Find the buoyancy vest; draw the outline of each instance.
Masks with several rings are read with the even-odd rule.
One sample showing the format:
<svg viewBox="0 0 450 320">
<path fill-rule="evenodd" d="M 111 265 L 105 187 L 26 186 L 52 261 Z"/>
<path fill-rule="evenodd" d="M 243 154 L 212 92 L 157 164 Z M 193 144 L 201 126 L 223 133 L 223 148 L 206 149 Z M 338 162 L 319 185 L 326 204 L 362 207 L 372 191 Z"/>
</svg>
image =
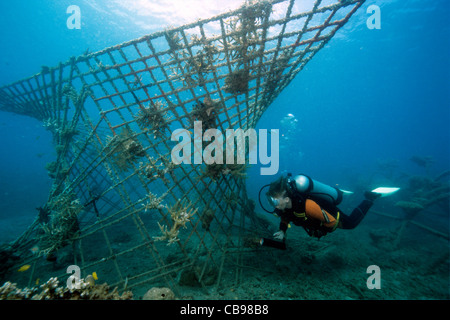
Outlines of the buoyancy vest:
<svg viewBox="0 0 450 320">
<path fill-rule="evenodd" d="M 280 223 L 280 230 L 286 231 L 289 225 L 289 222 L 293 222 L 296 226 L 302 226 L 309 235 L 315 237 L 319 238 L 335 230 L 339 224 L 340 214 L 339 210 L 333 211 L 333 214 L 324 209 L 312 199 L 292 199 L 293 203 L 293 208 L 279 213 L 282 220 Z"/>
<path fill-rule="evenodd" d="M 330 231 L 334 231 L 339 223 L 339 218 L 340 214 L 338 210 L 336 217 L 331 214 L 327 211 L 319 206 L 316 202 L 310 199 L 306 199 L 305 204 L 305 214 L 307 218 L 319 220 L 321 222 L 320 225 L 330 229 Z"/>
</svg>

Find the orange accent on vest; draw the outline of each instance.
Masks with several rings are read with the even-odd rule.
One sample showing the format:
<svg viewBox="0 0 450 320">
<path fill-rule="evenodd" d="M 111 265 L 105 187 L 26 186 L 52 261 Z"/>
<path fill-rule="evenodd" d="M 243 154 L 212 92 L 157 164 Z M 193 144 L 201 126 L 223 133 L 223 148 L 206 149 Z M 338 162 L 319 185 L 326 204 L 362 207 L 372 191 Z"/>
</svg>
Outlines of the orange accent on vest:
<svg viewBox="0 0 450 320">
<path fill-rule="evenodd" d="M 322 221 L 323 225 L 330 228 L 334 227 L 337 221 L 332 215 L 327 212 L 327 211 L 323 210 L 327 216 L 329 221 L 328 224 L 326 221 L 321 208 L 317 203 L 312 200 L 308 199 L 307 199 L 305 203 L 305 212 L 307 216 L 313 219 L 314 219 Z"/>
</svg>

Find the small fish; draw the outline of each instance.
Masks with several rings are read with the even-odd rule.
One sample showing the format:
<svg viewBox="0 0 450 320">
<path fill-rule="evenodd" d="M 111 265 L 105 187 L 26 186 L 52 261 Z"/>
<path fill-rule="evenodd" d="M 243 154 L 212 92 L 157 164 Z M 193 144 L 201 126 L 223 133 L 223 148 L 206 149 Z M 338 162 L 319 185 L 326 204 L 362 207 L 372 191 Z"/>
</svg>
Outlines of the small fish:
<svg viewBox="0 0 450 320">
<path fill-rule="evenodd" d="M 94 280 L 98 280 L 98 277 L 96 272 L 93 272 L 92 275 L 94 279 Z"/>
<path fill-rule="evenodd" d="M 21 267 L 16 271 L 20 272 L 23 272 L 27 270 L 32 266 L 30 265 L 25 265 Z"/>
<path fill-rule="evenodd" d="M 40 280 L 40 278 L 37 278 L 35 282 L 35 285 L 38 285 Z"/>
<path fill-rule="evenodd" d="M 31 253 L 34 254 L 38 254 L 39 252 L 39 247 L 36 245 L 31 248 L 30 249 Z"/>
</svg>

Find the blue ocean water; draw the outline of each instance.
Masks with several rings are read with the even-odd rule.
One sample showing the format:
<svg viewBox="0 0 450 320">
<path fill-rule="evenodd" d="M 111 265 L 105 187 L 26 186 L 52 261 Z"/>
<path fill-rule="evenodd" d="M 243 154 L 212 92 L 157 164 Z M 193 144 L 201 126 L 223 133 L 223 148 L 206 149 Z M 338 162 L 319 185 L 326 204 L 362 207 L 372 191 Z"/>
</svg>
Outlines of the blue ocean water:
<svg viewBox="0 0 450 320">
<path fill-rule="evenodd" d="M 365 188 L 370 189 L 383 184 L 408 183 L 400 178 L 402 174 L 435 176 L 450 169 L 450 64 L 450 27 L 448 23 L 450 4 L 447 0 L 427 1 L 374 0 L 366 2 L 350 21 L 305 67 L 267 110 L 258 124 L 258 128 L 277 129 L 285 136 L 281 139 L 279 174 L 287 172 L 307 174 L 320 181 L 361 192 Z M 168 22 L 165 16 L 140 16 L 139 11 L 127 10 L 113 1 L 32 1 L 20 0 L 0 3 L 2 39 L 0 43 L 0 86 L 32 75 L 40 71 L 42 66 L 53 66 L 74 56 L 97 51 L 156 31 L 175 22 Z M 0 242 L 12 240 L 23 232 L 36 215 L 35 209 L 46 202 L 51 182 L 44 165 L 54 159 L 56 154 L 49 134 L 36 119 L 0 111 L 0 222 L 3 226 Z M 259 176 L 259 166 L 254 166 L 249 170 L 248 195 L 257 202 L 259 188 L 273 180 L 274 176 Z M 80 30 L 70 30 L 66 27 L 67 7 L 76 4 L 82 9 L 82 26 Z M 368 29 L 365 20 L 371 15 L 365 11 L 372 4 L 379 5 L 381 12 L 381 29 Z M 293 114 L 297 120 L 296 128 L 289 130 L 281 123 L 286 114 Z M 410 160 L 413 156 L 433 158 L 432 166 L 425 168 Z M 448 232 L 449 222 L 448 218 L 439 220 L 437 228 Z"/>
</svg>

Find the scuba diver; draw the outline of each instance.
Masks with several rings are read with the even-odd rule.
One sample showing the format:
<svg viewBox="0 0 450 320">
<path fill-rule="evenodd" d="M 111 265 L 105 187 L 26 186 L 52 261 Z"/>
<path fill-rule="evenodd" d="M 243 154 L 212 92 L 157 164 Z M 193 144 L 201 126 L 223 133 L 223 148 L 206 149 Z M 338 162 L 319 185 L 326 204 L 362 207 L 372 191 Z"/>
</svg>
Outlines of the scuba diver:
<svg viewBox="0 0 450 320">
<path fill-rule="evenodd" d="M 266 195 L 268 201 L 275 210 L 271 211 L 265 209 L 260 200 L 260 204 L 264 210 L 270 213 L 275 213 L 281 220 L 279 227 L 279 231 L 273 235 L 277 241 L 271 239 L 261 238 L 260 245 L 274 247 L 280 249 L 286 249 L 285 240 L 288 227 L 290 222 L 297 226 L 302 226 L 310 236 L 320 238 L 325 235 L 334 231 L 338 228 L 347 229 L 352 229 L 359 225 L 377 198 L 389 195 L 399 190 L 399 188 L 386 188 L 382 187 L 364 193 L 365 199 L 348 215 L 344 214 L 337 206 L 342 200 L 344 193 L 351 193 L 353 192 L 338 189 L 314 180 L 305 175 L 298 175 L 294 177 L 290 174 L 283 176 L 270 184 L 262 187 L 259 193 L 260 198 L 263 188 L 270 187 Z"/>
</svg>

